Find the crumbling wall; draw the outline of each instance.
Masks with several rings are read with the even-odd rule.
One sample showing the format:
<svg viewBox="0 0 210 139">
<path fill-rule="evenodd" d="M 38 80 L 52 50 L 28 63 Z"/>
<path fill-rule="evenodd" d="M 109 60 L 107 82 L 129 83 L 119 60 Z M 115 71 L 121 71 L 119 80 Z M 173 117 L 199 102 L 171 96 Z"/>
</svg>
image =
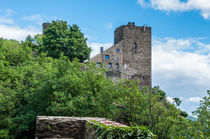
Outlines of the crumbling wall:
<svg viewBox="0 0 210 139">
<path fill-rule="evenodd" d="M 35 139 L 94 139 L 98 138 L 96 137 L 94 129 L 90 128 L 90 126 L 88 126 L 88 121 L 91 122 L 92 120 L 106 124 L 110 125 L 111 124 L 117 126 L 125 126 L 125 125 L 111 121 L 108 120 L 104 118 L 88 117 L 67 117 L 47 116 L 38 116 L 36 122 L 36 132 Z"/>
</svg>

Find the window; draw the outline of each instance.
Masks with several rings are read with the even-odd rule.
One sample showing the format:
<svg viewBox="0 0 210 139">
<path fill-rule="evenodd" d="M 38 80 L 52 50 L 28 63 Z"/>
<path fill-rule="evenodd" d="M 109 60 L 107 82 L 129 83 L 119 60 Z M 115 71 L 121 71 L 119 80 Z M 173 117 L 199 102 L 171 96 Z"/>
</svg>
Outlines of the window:
<svg viewBox="0 0 210 139">
<path fill-rule="evenodd" d="M 130 79 L 134 79 L 134 75 L 130 75 Z"/>
<path fill-rule="evenodd" d="M 100 68 L 101 64 L 100 62 L 97 62 L 96 67 L 99 68 Z"/>
<path fill-rule="evenodd" d="M 142 80 L 146 79 L 145 78 L 142 74 L 141 79 Z"/>
<path fill-rule="evenodd" d="M 116 53 L 119 53 L 120 51 L 120 49 L 116 49 Z"/>
<path fill-rule="evenodd" d="M 115 66 L 116 66 L 116 69 L 119 69 L 119 64 L 117 62 Z"/>
<path fill-rule="evenodd" d="M 137 51 L 137 44 L 135 42 L 133 46 L 133 51 Z"/>
<path fill-rule="evenodd" d="M 115 59 L 116 62 L 118 59 L 118 57 L 113 58 Z"/>
<path fill-rule="evenodd" d="M 112 63 L 109 63 L 108 66 L 109 69 L 112 68 Z"/>
<path fill-rule="evenodd" d="M 109 60 L 109 55 L 105 55 L 105 59 L 108 60 Z"/>
<path fill-rule="evenodd" d="M 124 69 L 127 69 L 127 64 L 124 64 Z"/>
</svg>

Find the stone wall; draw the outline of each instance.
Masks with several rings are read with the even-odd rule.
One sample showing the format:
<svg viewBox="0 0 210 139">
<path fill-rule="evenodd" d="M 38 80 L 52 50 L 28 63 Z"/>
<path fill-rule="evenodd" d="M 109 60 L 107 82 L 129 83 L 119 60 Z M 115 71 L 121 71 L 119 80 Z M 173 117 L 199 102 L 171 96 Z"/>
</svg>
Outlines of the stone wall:
<svg viewBox="0 0 210 139">
<path fill-rule="evenodd" d="M 151 27 L 139 26 L 135 26 L 135 24 L 133 23 L 128 23 L 127 25 L 123 25 L 117 28 L 114 33 L 115 34 L 114 39 L 114 46 L 97 55 L 91 59 L 89 60 L 98 63 L 104 63 L 107 70 L 108 71 L 106 75 L 110 77 L 114 80 L 118 78 L 125 79 L 133 79 L 140 80 L 140 85 L 151 87 L 151 50 Z M 105 59 L 105 55 L 109 55 L 109 59 Z M 119 68 L 117 69 L 115 64 L 119 64 Z M 136 45 L 136 49 L 134 51 L 134 45 Z M 117 53 L 116 49 L 119 49 L 119 52 Z M 112 67 L 110 68 L 109 64 L 112 64 Z"/>
<path fill-rule="evenodd" d="M 104 118 L 88 117 L 67 117 L 47 116 L 38 116 L 36 122 L 36 132 L 35 139 L 96 139 L 95 133 L 93 129 L 88 127 L 87 124 L 88 120 L 90 123 L 92 120 L 103 123 L 103 124 L 110 125 L 121 126 L 125 126 L 125 125 L 111 121 L 108 120 Z"/>
</svg>

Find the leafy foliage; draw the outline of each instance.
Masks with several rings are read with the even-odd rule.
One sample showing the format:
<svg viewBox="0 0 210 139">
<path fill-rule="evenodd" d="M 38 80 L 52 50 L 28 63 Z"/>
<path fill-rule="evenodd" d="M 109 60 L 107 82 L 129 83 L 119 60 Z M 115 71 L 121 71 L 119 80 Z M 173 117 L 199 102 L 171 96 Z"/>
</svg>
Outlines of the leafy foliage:
<svg viewBox="0 0 210 139">
<path fill-rule="evenodd" d="M 205 96 L 200 102 L 200 108 L 199 106 L 195 112 L 194 110 L 194 114 L 197 115 L 198 119 L 198 121 L 202 126 L 202 131 L 205 136 L 210 137 L 210 126 L 209 128 L 210 122 L 210 90 L 207 91 L 208 96 Z"/>
<path fill-rule="evenodd" d="M 132 130 L 132 136 L 144 130 L 138 126 L 145 126 L 160 138 L 207 138 L 209 135 L 209 96 L 204 98 L 201 102 L 200 106 L 195 113 L 198 117 L 198 121 L 190 121 L 186 119 L 186 115 L 173 104 L 169 103 L 166 99 L 166 93 L 157 86 L 151 89 L 145 88 L 139 89 L 137 82 L 127 80 L 116 82 L 106 79 L 104 75 L 106 71 L 104 68 L 97 68 L 94 63 L 90 63 L 84 64 L 79 62 L 86 60 L 89 56 L 89 49 L 84 45 L 86 44 L 81 33 L 76 25 L 68 27 L 66 22 L 62 21 L 53 21 L 51 26 L 45 31 L 45 35 L 36 35 L 35 38 L 28 36 L 24 42 L 20 42 L 13 40 L 8 40 L 0 38 L 0 126 L 0 138 L 4 139 L 17 138 L 34 138 L 36 116 L 40 115 L 63 116 L 78 116 L 103 117 L 118 121 L 131 126 L 129 130 Z M 121 134 L 121 129 L 116 128 L 117 133 Z M 62 46 L 68 46 L 69 53 L 66 53 L 67 48 Z M 113 136 L 120 136 L 117 134 L 113 134 Z M 72 60 L 77 57 L 79 60 Z M 47 53 L 40 53 L 40 51 L 45 52 Z"/>
<path fill-rule="evenodd" d="M 83 33 L 80 31 L 79 27 L 75 24 L 71 26 L 69 26 L 68 27 L 67 22 L 60 20 L 62 21 L 57 20 L 59 21 L 52 21 L 44 31 L 44 34 L 42 38 L 43 42 L 43 46 L 40 50 L 44 52 L 47 52 L 48 56 L 50 56 L 54 58 L 58 58 L 63 56 L 67 56 L 72 62 L 75 58 L 79 59 L 80 62 L 87 60 L 89 57 L 91 50 L 87 45 L 86 42 L 87 39 L 85 38 Z"/>
<path fill-rule="evenodd" d="M 108 126 L 104 124 L 94 121 L 92 122 L 94 123 L 89 123 L 89 126 L 96 130 L 96 134 L 98 139 L 151 139 L 155 138 L 155 135 L 149 130 L 145 127 L 142 126 L 122 127 Z"/>
</svg>

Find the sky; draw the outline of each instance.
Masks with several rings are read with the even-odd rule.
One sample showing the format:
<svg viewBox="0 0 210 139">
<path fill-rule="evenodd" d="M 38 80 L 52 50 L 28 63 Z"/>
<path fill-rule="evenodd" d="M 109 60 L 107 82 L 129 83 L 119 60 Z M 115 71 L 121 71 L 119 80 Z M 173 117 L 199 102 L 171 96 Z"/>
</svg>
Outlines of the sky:
<svg viewBox="0 0 210 139">
<path fill-rule="evenodd" d="M 190 113 L 196 109 L 199 105 L 200 100 L 207 95 L 206 91 L 210 89 L 210 0 L 99 0 L 35 0 L 31 1 L 27 0 L 21 0 L 17 1 L 13 0 L 0 0 L 0 37 L 8 39 L 15 39 L 20 41 L 24 40 L 28 34 L 32 35 L 41 34 L 43 22 L 50 22 L 53 20 L 63 20 L 67 21 L 69 25 L 77 24 L 88 39 L 88 46 L 92 48 L 91 57 L 99 53 L 99 48 L 101 47 L 110 48 L 113 44 L 115 28 L 121 25 L 125 25 L 129 22 L 134 22 L 138 26 L 142 26 L 145 24 L 152 27 L 152 86 L 160 86 L 160 88 L 166 92 L 168 100 L 172 102 L 172 98 L 177 97 L 181 99 L 182 103 L 180 109 Z"/>
</svg>

